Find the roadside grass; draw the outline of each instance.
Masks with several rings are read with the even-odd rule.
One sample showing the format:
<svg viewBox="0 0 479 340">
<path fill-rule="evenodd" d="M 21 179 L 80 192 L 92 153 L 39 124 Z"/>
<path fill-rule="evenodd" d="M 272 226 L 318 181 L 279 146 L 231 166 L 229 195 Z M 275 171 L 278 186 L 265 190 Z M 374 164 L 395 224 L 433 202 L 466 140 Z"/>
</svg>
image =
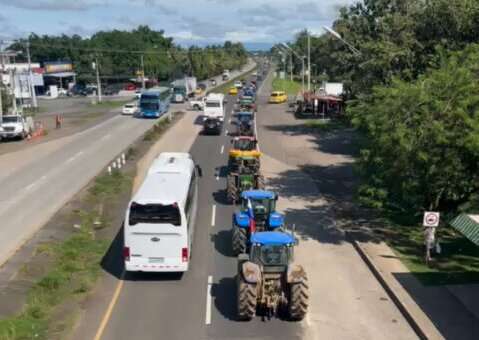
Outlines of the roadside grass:
<svg viewBox="0 0 479 340">
<path fill-rule="evenodd" d="M 132 99 L 127 99 L 129 100 L 105 100 L 101 102 L 91 103 L 88 105 L 91 107 L 109 109 L 114 109 L 120 107 L 121 107 L 126 104 L 132 102 Z"/>
<path fill-rule="evenodd" d="M 299 91 L 300 93 L 301 89 L 301 83 L 298 82 L 293 80 L 274 78 L 272 83 L 272 87 L 273 91 L 282 91 L 286 92 L 288 96 L 296 96 Z"/>
<path fill-rule="evenodd" d="M 395 224 L 389 219 L 380 223 L 388 227 L 383 227 L 379 230 L 387 244 L 391 246 L 401 260 L 413 275 L 417 278 L 425 285 L 430 286 L 451 284 L 460 284 L 479 283 L 479 247 L 475 245 L 451 227 L 445 226 L 440 226 L 437 231 L 436 238 L 439 242 L 441 247 L 441 254 L 433 254 L 433 258 L 429 265 L 425 264 L 424 241 L 423 230 L 421 226 L 408 224 Z"/>
<path fill-rule="evenodd" d="M 101 273 L 101 262 L 111 243 L 111 238 L 104 236 L 103 229 L 112 225 L 112 216 L 108 217 L 108 211 L 104 211 L 104 207 L 111 208 L 121 203 L 121 196 L 130 193 L 132 186 L 132 175 L 116 170 L 110 175 L 104 174 L 97 176 L 82 200 L 81 208 L 74 210 L 72 214 L 79 223 L 73 226 L 74 230 L 72 234 L 62 241 L 44 243 L 37 247 L 36 253 L 47 257 L 50 264 L 46 273 L 36 280 L 29 289 L 23 309 L 19 314 L 0 320 L 0 339 L 5 340 L 59 340 L 65 338 L 75 323 L 81 301 L 92 289 Z M 148 138 L 143 141 L 152 141 L 160 137 L 169 125 L 169 121 L 165 119 L 157 124 L 145 134 Z M 131 146 L 128 152 L 130 158 L 136 154 L 136 146 Z"/>
<path fill-rule="evenodd" d="M 53 318 L 58 307 L 74 300 L 91 289 L 100 273 L 100 262 L 110 244 L 110 240 L 98 238 L 98 221 L 103 219 L 102 223 L 106 225 L 105 217 L 99 210 L 81 210 L 74 213 L 78 215 L 80 223 L 73 234 L 64 241 L 41 244 L 36 251 L 45 255 L 52 260 L 52 265 L 47 274 L 33 284 L 28 293 L 27 300 L 22 312 L 18 315 L 0 321 L 0 339 L 10 340 L 31 339 L 51 339 L 52 332 L 61 321 L 57 317 Z M 95 206 L 101 205 L 107 200 L 114 200 L 116 195 L 123 190 L 128 190 L 131 185 L 131 177 L 116 170 L 112 175 L 105 174 L 97 177 L 87 196 L 88 201 L 96 202 Z"/>
<path fill-rule="evenodd" d="M 207 93 L 211 92 L 218 93 L 228 94 L 228 92 L 229 88 L 233 86 L 235 81 L 239 80 L 244 78 L 245 79 L 249 77 L 253 73 L 258 69 L 255 66 L 252 70 L 244 74 L 240 75 L 217 87 L 213 90 L 209 91 L 207 91 Z"/>
<path fill-rule="evenodd" d="M 324 119 L 317 118 L 319 119 L 313 119 L 307 120 L 304 124 L 304 126 L 311 129 L 320 131 L 325 132 L 340 130 L 348 127 L 348 125 L 346 121 L 335 119 Z"/>
<path fill-rule="evenodd" d="M 163 119 L 154 125 L 151 129 L 146 132 L 143 138 L 143 141 L 152 141 L 159 137 L 165 131 L 169 124 L 169 123 L 168 119 Z M 178 113 L 174 113 L 175 116 L 181 113 L 176 112 Z"/>
</svg>

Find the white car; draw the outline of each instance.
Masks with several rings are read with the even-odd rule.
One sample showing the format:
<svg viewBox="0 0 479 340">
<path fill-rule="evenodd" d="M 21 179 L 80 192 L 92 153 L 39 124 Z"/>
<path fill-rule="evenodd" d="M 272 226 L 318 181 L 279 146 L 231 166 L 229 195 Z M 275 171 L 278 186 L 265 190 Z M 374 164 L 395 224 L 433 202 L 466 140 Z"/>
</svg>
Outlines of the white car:
<svg viewBox="0 0 479 340">
<path fill-rule="evenodd" d="M 134 103 L 128 103 L 123 106 L 122 110 L 122 114 L 125 115 L 135 115 L 138 111 L 139 109 L 137 104 L 136 102 Z"/>
<path fill-rule="evenodd" d="M 189 101 L 190 109 L 198 111 L 200 111 L 204 109 L 206 98 L 206 96 L 195 100 L 191 100 Z"/>
<path fill-rule="evenodd" d="M 24 139 L 30 134 L 32 130 L 33 120 L 30 118 L 26 119 L 20 115 L 5 115 L 2 119 L 0 133 L 1 140 L 2 139 L 19 138 Z"/>
<path fill-rule="evenodd" d="M 238 88 L 239 89 L 243 87 L 243 85 L 241 81 L 238 80 L 234 82 L 234 87 Z"/>
</svg>

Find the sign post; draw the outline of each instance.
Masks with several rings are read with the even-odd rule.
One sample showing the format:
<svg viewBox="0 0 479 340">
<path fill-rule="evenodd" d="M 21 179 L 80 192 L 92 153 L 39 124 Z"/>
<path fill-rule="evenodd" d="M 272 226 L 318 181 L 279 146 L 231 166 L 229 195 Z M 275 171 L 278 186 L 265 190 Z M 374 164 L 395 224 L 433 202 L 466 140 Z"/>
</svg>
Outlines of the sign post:
<svg viewBox="0 0 479 340">
<path fill-rule="evenodd" d="M 425 260 L 428 265 L 431 259 L 431 249 L 433 249 L 436 243 L 435 232 L 436 234 L 436 229 L 439 225 L 440 217 L 440 212 L 425 212 L 423 218 L 424 234 L 425 242 L 424 240 L 425 248 Z"/>
</svg>

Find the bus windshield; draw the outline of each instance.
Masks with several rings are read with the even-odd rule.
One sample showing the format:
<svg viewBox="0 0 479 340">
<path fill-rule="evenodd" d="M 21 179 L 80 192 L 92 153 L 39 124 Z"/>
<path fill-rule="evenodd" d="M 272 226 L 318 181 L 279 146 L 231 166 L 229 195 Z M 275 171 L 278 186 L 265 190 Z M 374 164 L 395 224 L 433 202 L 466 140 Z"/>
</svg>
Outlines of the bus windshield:
<svg viewBox="0 0 479 340">
<path fill-rule="evenodd" d="M 217 108 L 221 107 L 221 106 L 220 102 L 208 101 L 206 103 L 206 107 L 213 108 Z"/>
<path fill-rule="evenodd" d="M 177 204 L 169 205 L 153 204 L 149 204 L 143 205 L 136 203 L 132 203 L 130 208 L 129 223 L 130 225 L 134 225 L 138 223 L 159 224 L 171 224 L 175 226 L 181 226 L 181 217 L 179 209 Z"/>
</svg>

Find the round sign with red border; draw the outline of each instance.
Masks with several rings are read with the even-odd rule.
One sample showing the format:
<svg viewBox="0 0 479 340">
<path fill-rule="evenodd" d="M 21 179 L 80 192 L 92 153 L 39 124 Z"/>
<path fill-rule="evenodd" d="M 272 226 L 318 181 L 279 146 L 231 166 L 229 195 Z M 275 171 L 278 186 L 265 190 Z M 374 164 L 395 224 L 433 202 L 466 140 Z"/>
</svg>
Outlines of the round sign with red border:
<svg viewBox="0 0 479 340">
<path fill-rule="evenodd" d="M 428 227 L 437 227 L 439 224 L 440 216 L 439 212 L 426 212 L 424 213 L 423 226 Z"/>
</svg>

